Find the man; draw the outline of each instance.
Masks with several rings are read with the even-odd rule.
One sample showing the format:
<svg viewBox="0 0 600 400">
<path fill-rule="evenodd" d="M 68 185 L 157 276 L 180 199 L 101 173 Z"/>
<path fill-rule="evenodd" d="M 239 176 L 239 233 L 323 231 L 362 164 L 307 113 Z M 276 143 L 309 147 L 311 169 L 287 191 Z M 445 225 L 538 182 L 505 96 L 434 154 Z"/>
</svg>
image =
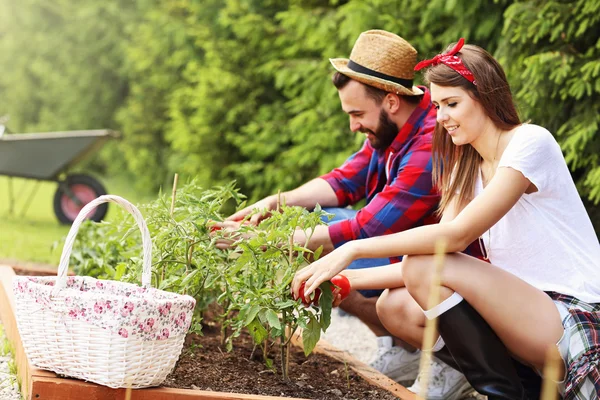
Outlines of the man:
<svg viewBox="0 0 600 400">
<path fill-rule="evenodd" d="M 400 36 L 381 30 L 371 30 L 361 34 L 355 43 L 349 59 L 329 59 L 336 71 L 332 80 L 338 90 L 342 108 L 349 116 L 351 131 L 365 133 L 366 139 L 363 146 L 340 167 L 293 190 L 279 194 L 279 199 L 286 204 L 300 206 L 312 209 L 318 204 L 336 217 L 326 226 L 319 226 L 305 245 L 314 250 L 322 245 L 326 254 L 347 241 L 398 232 L 435 221 L 434 213 L 439 197 L 432 185 L 431 164 L 431 145 L 436 116 L 427 88 L 413 86 L 414 69 L 418 52 Z M 378 352 L 371 365 L 396 381 L 412 381 L 417 377 L 421 352 L 413 347 L 392 337 L 377 317 L 376 303 L 382 291 L 367 291 L 360 293 L 353 291 L 339 306 L 344 310 L 362 320 L 378 337 Z M 433 366 L 442 387 L 430 389 L 430 398 L 451 399 L 458 398 L 469 387 L 464 376 L 446 365 L 439 363 Z M 256 210 L 267 211 L 252 215 L 249 222 L 256 224 L 278 205 L 278 195 L 271 195 L 230 216 L 222 226 L 235 230 L 235 224 Z M 422 312 L 411 297 L 396 312 L 400 324 L 403 318 Z M 349 268 L 365 268 L 389 264 L 389 259 L 355 261 Z M 358 211 L 342 208 L 356 203 L 366 199 L 366 205 Z M 307 239 L 299 229 L 293 239 L 303 245 Z"/>
</svg>

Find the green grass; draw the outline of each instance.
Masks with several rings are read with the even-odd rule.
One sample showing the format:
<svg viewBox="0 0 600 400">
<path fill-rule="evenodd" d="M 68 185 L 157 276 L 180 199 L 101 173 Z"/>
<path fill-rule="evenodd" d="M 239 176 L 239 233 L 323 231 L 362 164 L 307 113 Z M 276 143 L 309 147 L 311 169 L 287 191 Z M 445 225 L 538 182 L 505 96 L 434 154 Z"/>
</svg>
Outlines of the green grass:
<svg viewBox="0 0 600 400">
<path fill-rule="evenodd" d="M 14 347 L 9 341 L 6 337 L 4 329 L 2 325 L 0 325 L 0 356 L 10 356 L 10 360 L 8 362 L 8 372 L 9 376 L 7 380 L 3 381 L 0 381 L 0 388 L 7 385 L 7 383 L 11 385 L 15 382 L 18 384 L 20 391 L 21 387 L 21 381 L 18 376 L 18 372 L 17 365 L 15 359 L 15 354 Z"/>
<path fill-rule="evenodd" d="M 52 203 L 57 184 L 49 182 L 38 182 L 21 179 L 12 178 L 13 196 L 15 197 L 14 208 L 10 213 L 8 190 L 10 180 L 6 177 L 0 176 L 0 260 L 7 259 L 29 262 L 45 263 L 57 266 L 62 248 L 52 248 L 57 244 L 68 234 L 69 226 L 61 225 L 55 217 Z M 115 179 L 105 179 L 100 179 L 109 193 L 119 195 L 136 204 L 150 200 L 154 196 L 142 195 L 126 182 Z M 30 193 L 36 184 L 40 185 L 24 215 L 23 210 Z M 106 219 L 110 219 L 117 215 L 114 211 L 116 205 L 111 205 Z"/>
</svg>

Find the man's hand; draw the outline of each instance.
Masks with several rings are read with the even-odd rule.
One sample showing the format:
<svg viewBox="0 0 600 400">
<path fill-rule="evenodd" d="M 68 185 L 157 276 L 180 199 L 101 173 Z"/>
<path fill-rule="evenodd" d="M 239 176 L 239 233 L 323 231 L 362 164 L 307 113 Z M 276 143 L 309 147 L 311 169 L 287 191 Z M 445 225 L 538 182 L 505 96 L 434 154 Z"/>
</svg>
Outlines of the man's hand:
<svg viewBox="0 0 600 400">
<path fill-rule="evenodd" d="M 252 225 L 256 226 L 264 219 L 268 218 L 270 215 L 270 211 L 277 207 L 277 196 L 269 196 L 255 203 L 240 210 L 228 217 L 225 221 L 234 221 L 238 222 L 243 220 L 249 216 L 250 214 L 254 213 L 247 221 Z"/>
<path fill-rule="evenodd" d="M 215 243 L 216 247 L 220 249 L 227 249 L 232 247 L 239 239 L 249 239 L 254 236 L 249 232 L 240 232 L 240 228 L 245 225 L 250 223 L 247 221 L 227 221 L 217 222 L 210 226 L 210 237 L 220 236 Z"/>
</svg>

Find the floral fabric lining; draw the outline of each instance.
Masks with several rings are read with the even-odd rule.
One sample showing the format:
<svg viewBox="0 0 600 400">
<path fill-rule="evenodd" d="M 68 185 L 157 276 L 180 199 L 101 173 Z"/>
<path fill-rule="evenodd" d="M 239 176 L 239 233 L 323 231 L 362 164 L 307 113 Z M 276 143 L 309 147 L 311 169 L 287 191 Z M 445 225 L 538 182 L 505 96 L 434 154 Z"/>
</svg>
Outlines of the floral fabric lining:
<svg viewBox="0 0 600 400">
<path fill-rule="evenodd" d="M 34 301 L 42 308 L 61 313 L 67 318 L 84 321 L 117 334 L 124 338 L 133 338 L 144 341 L 163 340 L 172 337 L 186 334 L 190 326 L 196 300 L 190 296 L 172 293 L 152 288 L 143 288 L 136 285 L 116 281 L 100 280 L 89 277 L 67 277 L 67 288 L 60 290 L 55 289 L 56 277 L 16 277 L 13 285 L 16 301 Z"/>
</svg>

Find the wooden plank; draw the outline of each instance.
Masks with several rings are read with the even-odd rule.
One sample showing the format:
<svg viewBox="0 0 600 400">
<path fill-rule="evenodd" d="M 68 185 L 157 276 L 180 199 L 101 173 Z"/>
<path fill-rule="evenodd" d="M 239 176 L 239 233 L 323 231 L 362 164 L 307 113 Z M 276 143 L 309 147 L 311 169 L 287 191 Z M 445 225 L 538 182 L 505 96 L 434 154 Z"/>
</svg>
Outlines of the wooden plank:
<svg viewBox="0 0 600 400">
<path fill-rule="evenodd" d="M 12 268 L 8 266 L 4 266 L 0 265 L 0 318 L 4 326 L 6 336 L 13 346 L 15 351 L 15 360 L 17 365 L 18 377 L 21 382 L 21 391 L 24 398 L 27 399 L 31 388 L 31 375 L 30 366 L 23 347 L 16 323 L 14 312 L 14 297 L 12 287 L 12 282 L 15 274 Z"/>
<path fill-rule="evenodd" d="M 39 264 L 17 263 L 10 263 L 10 265 L 13 269 L 17 275 L 38 276 L 56 276 L 57 274 L 58 268 L 55 266 Z M 67 272 L 67 276 L 73 276 L 75 275 L 73 271 L 69 270 Z"/>
<path fill-rule="evenodd" d="M 126 389 L 112 389 L 107 387 L 72 379 L 61 379 L 42 377 L 33 377 L 33 386 L 32 399 L 41 400 L 126 400 Z M 186 400 L 190 399 L 205 400 L 294 400 L 289 398 L 269 396 L 264 396 L 185 389 L 161 388 L 149 388 L 147 389 L 137 389 L 131 391 L 131 400 Z"/>
</svg>

